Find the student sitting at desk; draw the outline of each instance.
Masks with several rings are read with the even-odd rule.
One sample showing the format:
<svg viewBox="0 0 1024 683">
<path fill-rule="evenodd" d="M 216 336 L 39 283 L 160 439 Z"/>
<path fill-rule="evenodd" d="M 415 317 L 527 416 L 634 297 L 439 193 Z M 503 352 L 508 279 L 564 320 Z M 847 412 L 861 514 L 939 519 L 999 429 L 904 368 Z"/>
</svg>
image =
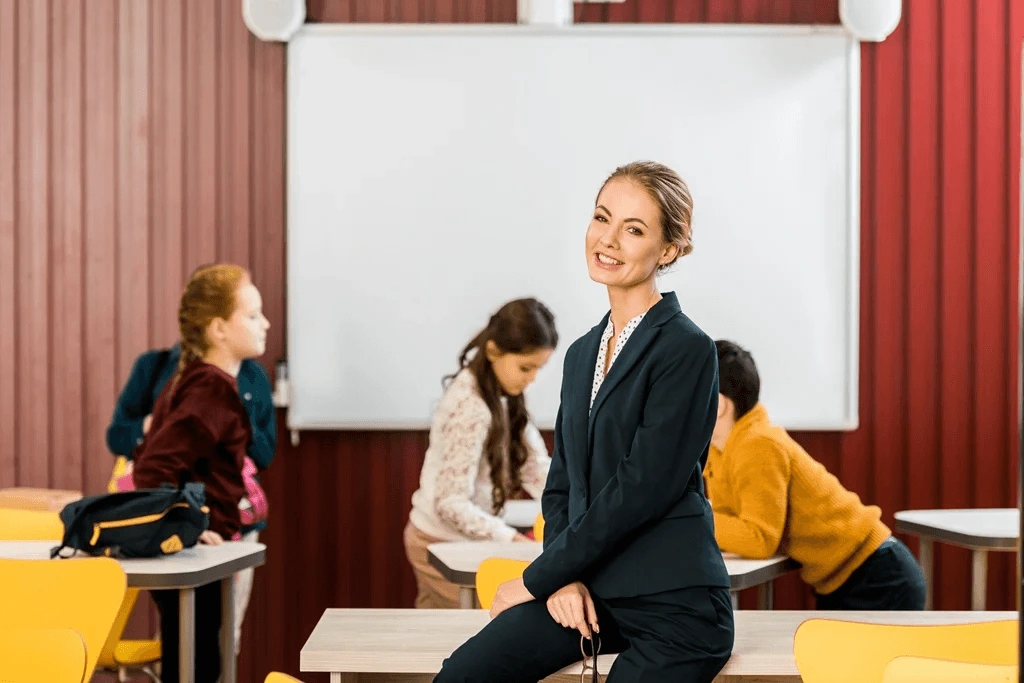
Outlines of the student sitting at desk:
<svg viewBox="0 0 1024 683">
<path fill-rule="evenodd" d="M 166 483 L 177 487 L 194 480 L 204 484 L 209 515 L 209 529 L 200 536 L 200 543 L 217 545 L 234 536 L 241 528 L 240 502 L 246 492 L 242 470 L 251 434 L 250 420 L 238 390 L 237 379 L 243 360 L 264 354 L 269 323 L 263 315 L 260 295 L 244 268 L 232 265 L 215 265 L 196 270 L 184 289 L 179 310 L 179 322 L 182 351 L 175 375 L 155 403 L 150 429 L 135 455 L 133 478 L 136 488 L 156 488 Z M 194 624 L 180 626 L 194 631 L 195 683 L 215 683 L 220 675 L 220 656 L 232 656 L 232 652 L 220 653 L 221 581 L 198 587 L 195 592 Z M 161 615 L 162 651 L 162 682 L 173 683 L 179 681 L 179 601 L 176 589 L 151 592 Z"/>
<path fill-rule="evenodd" d="M 801 577 L 815 590 L 818 610 L 923 610 L 926 590 L 922 571 L 907 547 L 880 521 L 880 508 L 865 505 L 801 447 L 783 429 L 772 424 L 763 405 L 759 403 L 760 378 L 751 354 L 731 341 L 717 340 L 720 383 L 717 421 L 705 473 L 707 488 L 714 512 L 715 534 L 721 550 L 752 558 L 767 558 L 781 552 L 802 564 Z"/>
<path fill-rule="evenodd" d="M 417 582 L 416 608 L 458 608 L 458 587 L 446 581 L 427 559 L 427 546 L 438 541 L 469 540 L 516 541 L 529 540 L 500 518 L 505 501 L 523 491 L 535 499 L 542 495 L 550 462 L 544 441 L 529 417 L 523 395 L 555 348 L 558 339 L 551 311 L 532 297 L 506 303 L 465 347 L 459 358 L 459 372 L 447 378 L 448 385 L 433 417 L 419 488 L 413 495 L 411 517 L 404 533 L 405 548 Z"/>
</svg>

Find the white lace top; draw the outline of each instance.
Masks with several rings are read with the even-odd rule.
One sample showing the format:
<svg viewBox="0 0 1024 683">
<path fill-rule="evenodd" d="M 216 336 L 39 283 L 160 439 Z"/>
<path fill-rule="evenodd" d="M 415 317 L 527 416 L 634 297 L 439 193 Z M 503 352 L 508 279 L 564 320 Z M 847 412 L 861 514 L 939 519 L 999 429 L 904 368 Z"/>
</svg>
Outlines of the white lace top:
<svg viewBox="0 0 1024 683">
<path fill-rule="evenodd" d="M 484 446 L 491 422 L 491 413 L 479 394 L 476 380 L 471 371 L 464 369 L 453 379 L 435 411 L 430 431 L 429 443 L 421 473 L 419 489 L 413 494 L 410 520 L 415 527 L 428 535 L 444 540 L 480 540 L 511 541 L 517 531 L 505 523 L 501 517 L 492 514 L 492 485 L 489 466 L 484 455 Z M 529 456 L 521 472 L 523 489 L 533 498 L 539 499 L 544 488 L 550 464 L 550 458 L 541 434 L 531 422 L 523 432 Z"/>
<path fill-rule="evenodd" d="M 606 376 L 605 367 L 608 345 L 614 332 L 614 327 L 610 317 L 602 335 L 596 361 L 590 404 L 591 408 Z M 609 370 L 630 337 L 647 313 L 644 312 L 630 320 L 616 338 L 611 360 L 608 364 Z"/>
</svg>

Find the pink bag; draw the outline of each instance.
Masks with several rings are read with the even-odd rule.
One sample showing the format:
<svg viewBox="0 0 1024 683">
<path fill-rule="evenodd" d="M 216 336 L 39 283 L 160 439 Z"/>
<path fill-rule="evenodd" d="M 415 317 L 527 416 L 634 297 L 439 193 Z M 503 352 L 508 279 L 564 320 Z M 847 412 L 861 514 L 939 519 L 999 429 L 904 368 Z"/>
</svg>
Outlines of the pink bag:
<svg viewBox="0 0 1024 683">
<path fill-rule="evenodd" d="M 245 457 L 243 461 L 242 476 L 246 491 L 246 495 L 239 503 L 239 510 L 242 527 L 247 527 L 266 520 L 268 516 L 268 502 L 264 491 L 256 479 L 257 469 L 255 464 L 249 457 Z M 133 461 L 128 461 L 124 473 L 115 480 L 118 491 L 133 491 L 135 487 L 132 476 L 133 470 Z"/>
</svg>

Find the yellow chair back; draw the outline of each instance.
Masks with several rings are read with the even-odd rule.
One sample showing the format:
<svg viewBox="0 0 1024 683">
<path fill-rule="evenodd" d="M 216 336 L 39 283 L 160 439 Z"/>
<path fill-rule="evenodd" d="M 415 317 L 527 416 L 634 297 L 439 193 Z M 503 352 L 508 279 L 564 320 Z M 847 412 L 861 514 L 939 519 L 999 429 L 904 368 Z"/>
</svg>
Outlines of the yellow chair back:
<svg viewBox="0 0 1024 683">
<path fill-rule="evenodd" d="M 533 529 L 534 535 L 534 539 L 537 541 L 543 541 L 545 522 L 542 514 L 539 514 L 535 522 Z"/>
<path fill-rule="evenodd" d="M 51 683 L 84 683 L 87 663 L 86 646 L 81 634 L 70 628 L 6 628 L 0 630 L 0 680 L 4 683 L 37 683 L 42 680 Z"/>
<path fill-rule="evenodd" d="M 972 683 L 1018 683 L 1018 666 L 969 663 L 927 658 L 902 656 L 894 659 L 885 668 L 883 683 L 960 683 L 968 681 Z"/>
<path fill-rule="evenodd" d="M 879 683 L 888 664 L 897 657 L 907 655 L 995 665 L 1011 665 L 1016 663 L 1018 630 L 1017 620 L 1009 620 L 962 624 L 912 625 L 879 624 L 825 619 L 810 619 L 799 626 L 794 637 L 794 655 L 803 683 Z"/>
<path fill-rule="evenodd" d="M 69 628 L 78 631 L 84 640 L 87 656 L 84 681 L 91 678 L 98 656 L 109 633 L 126 591 L 126 574 L 115 560 L 107 558 L 77 558 L 62 560 L 28 560 L 0 559 L 0 628 Z"/>
<path fill-rule="evenodd" d="M 4 508 L 0 507 L 0 541 L 28 541 L 33 540 L 60 541 L 63 537 L 64 527 L 57 512 Z"/>
<path fill-rule="evenodd" d="M 270 672 L 263 683 L 303 683 L 300 680 L 285 674 L 277 672 Z"/>
<path fill-rule="evenodd" d="M 476 589 L 478 601 L 483 609 L 490 609 L 498 586 L 505 582 L 521 577 L 529 562 L 503 558 L 488 558 L 479 565 L 476 575 Z"/>
</svg>

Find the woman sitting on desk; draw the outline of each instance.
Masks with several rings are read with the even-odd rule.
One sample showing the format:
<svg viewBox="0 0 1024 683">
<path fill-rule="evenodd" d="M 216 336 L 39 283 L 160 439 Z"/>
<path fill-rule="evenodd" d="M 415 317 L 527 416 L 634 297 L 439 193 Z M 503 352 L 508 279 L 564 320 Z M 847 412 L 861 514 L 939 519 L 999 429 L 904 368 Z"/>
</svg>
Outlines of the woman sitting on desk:
<svg viewBox="0 0 1024 683">
<path fill-rule="evenodd" d="M 552 314 L 541 302 L 528 298 L 507 302 L 463 349 L 459 359 L 460 370 L 451 377 L 434 416 L 418 491 L 413 494 L 410 520 L 404 532 L 405 547 L 417 581 L 417 608 L 458 608 L 458 586 L 447 582 L 427 560 L 427 546 L 438 541 L 469 540 L 520 541 L 527 539 L 499 517 L 507 499 L 524 491 L 536 499 L 542 494 L 550 463 L 545 445 L 538 430 L 530 422 L 523 395 L 558 343 Z"/>
<path fill-rule="evenodd" d="M 715 422 L 718 392 L 717 357 L 714 342 L 682 313 L 674 293 L 659 294 L 655 275 L 691 250 L 692 199 L 684 182 L 670 169 L 654 162 L 638 162 L 616 169 L 600 191 L 585 241 L 590 279 L 607 286 L 611 312 L 567 350 L 551 468 L 542 502 L 545 524 L 544 550 L 519 579 L 500 585 L 491 612 L 493 620 L 447 659 L 435 681 L 533 683 L 582 658 L 590 665 L 592 652 L 620 652 L 607 680 L 614 683 L 711 682 L 730 656 L 733 643 L 733 622 L 727 570 L 714 537 L 712 510 L 703 492 L 702 472 Z"/>
</svg>

